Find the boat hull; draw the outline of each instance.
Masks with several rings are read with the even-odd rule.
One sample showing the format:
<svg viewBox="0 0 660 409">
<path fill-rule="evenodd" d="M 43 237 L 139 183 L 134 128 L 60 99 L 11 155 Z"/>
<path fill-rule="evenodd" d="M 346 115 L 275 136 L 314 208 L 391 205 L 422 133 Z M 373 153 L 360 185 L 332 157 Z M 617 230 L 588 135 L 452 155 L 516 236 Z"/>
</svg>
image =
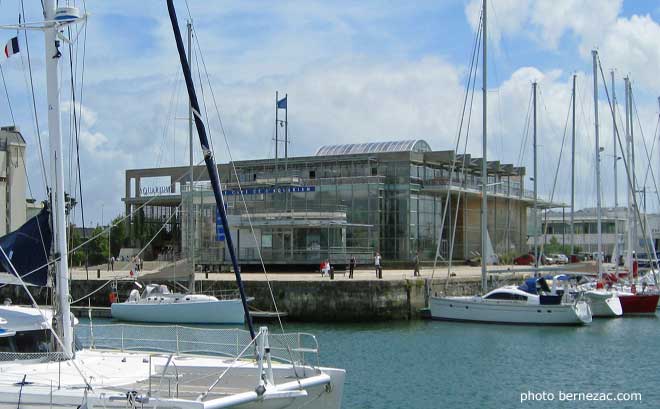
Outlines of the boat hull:
<svg viewBox="0 0 660 409">
<path fill-rule="evenodd" d="M 461 321 L 506 324 L 539 325 L 583 325 L 591 322 L 591 312 L 588 304 L 582 301 L 573 305 L 562 304 L 558 305 L 537 305 L 509 302 L 484 301 L 477 297 L 431 297 L 430 301 L 431 317 L 438 320 Z"/>
<path fill-rule="evenodd" d="M 181 324 L 243 324 L 245 320 L 244 310 L 240 299 L 232 299 L 230 300 L 214 300 L 194 302 L 168 303 L 146 303 L 134 302 L 112 303 L 111 308 L 112 318 L 123 321 L 136 322 L 168 323 Z"/>
<path fill-rule="evenodd" d="M 619 296 L 623 310 L 623 315 L 655 314 L 660 298 L 660 294 L 625 294 L 627 295 L 620 294 Z"/>
<path fill-rule="evenodd" d="M 585 292 L 585 296 L 589 301 L 593 317 L 607 318 L 620 317 L 623 313 L 622 303 L 618 296 L 610 292 L 595 290 L 597 291 L 589 291 Z"/>
</svg>

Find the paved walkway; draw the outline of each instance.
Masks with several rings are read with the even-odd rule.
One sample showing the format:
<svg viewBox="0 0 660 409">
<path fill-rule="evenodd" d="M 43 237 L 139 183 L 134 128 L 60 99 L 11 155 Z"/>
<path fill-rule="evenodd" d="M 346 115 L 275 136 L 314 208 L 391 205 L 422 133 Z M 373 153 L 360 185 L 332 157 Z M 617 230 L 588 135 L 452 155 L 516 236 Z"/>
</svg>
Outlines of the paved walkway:
<svg viewBox="0 0 660 409">
<path fill-rule="evenodd" d="M 329 276 L 323 277 L 317 272 L 268 272 L 268 278 L 272 281 L 315 281 L 329 280 Z M 108 271 L 106 266 L 89 267 L 89 280 L 101 280 L 118 279 L 132 280 L 129 270 L 122 270 Z M 187 272 L 167 273 L 151 270 L 147 270 L 137 274 L 137 279 L 156 280 L 169 280 L 176 279 L 182 281 L 187 281 Z M 461 266 L 454 266 L 452 270 L 452 278 L 478 278 L 481 274 L 481 267 Z M 399 280 L 413 277 L 413 269 L 384 269 L 383 274 L 383 280 Z M 422 268 L 421 277 L 433 277 L 442 279 L 447 277 L 447 266 L 436 267 L 435 274 L 431 268 Z M 375 270 L 362 268 L 355 270 L 354 279 L 359 280 L 377 280 Z M 234 280 L 234 273 L 208 273 L 208 280 Z M 264 281 L 267 277 L 262 273 L 243 273 L 242 276 L 245 281 Z M 88 276 L 84 268 L 74 268 L 71 273 L 73 279 L 85 280 Z M 491 266 L 493 270 L 511 269 L 511 271 L 528 271 L 530 266 Z M 334 280 L 349 280 L 348 273 L 337 272 Z M 206 273 L 196 273 L 196 280 L 207 280 Z M 100 277 L 97 277 L 97 270 L 100 270 Z"/>
</svg>

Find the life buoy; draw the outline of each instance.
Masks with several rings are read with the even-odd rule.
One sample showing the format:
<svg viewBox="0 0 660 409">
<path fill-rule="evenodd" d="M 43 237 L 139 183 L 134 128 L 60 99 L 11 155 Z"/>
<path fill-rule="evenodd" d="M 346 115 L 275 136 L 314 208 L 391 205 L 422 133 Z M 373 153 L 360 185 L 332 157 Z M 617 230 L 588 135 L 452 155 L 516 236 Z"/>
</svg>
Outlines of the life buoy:
<svg viewBox="0 0 660 409">
<path fill-rule="evenodd" d="M 110 304 L 117 302 L 117 293 L 115 291 L 111 291 L 109 295 L 109 298 Z"/>
</svg>

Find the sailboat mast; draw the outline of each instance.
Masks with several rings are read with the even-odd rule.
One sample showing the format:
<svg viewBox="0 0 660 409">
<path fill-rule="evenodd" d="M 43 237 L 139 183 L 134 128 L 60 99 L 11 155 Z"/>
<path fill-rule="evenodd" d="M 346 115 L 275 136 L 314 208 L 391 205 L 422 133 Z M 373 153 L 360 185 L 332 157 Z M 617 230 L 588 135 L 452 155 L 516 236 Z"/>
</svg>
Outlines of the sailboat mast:
<svg viewBox="0 0 660 409">
<path fill-rule="evenodd" d="M 632 260 L 633 244 L 633 232 L 631 224 L 631 209 L 633 205 L 631 184 L 627 182 L 627 207 L 626 211 L 627 225 L 627 248 L 626 263 L 629 271 L 632 271 L 632 266 L 633 258 Z M 629 77 L 624 77 L 625 95 L 625 110 L 626 122 L 625 126 L 626 134 L 626 153 L 628 168 L 632 170 L 631 163 L 631 151 L 630 118 L 630 111 L 629 84 Z"/>
<path fill-rule="evenodd" d="M 485 292 L 487 288 L 486 276 L 487 270 L 487 256 L 486 252 L 487 248 L 487 185 L 488 181 L 487 172 L 487 0 L 483 0 L 482 7 L 482 14 L 483 18 L 482 23 L 482 93 L 482 116 L 483 114 L 482 124 L 483 128 L 482 133 L 482 190 L 481 219 L 481 250 L 482 254 L 481 261 L 481 281 L 482 291 Z"/>
<path fill-rule="evenodd" d="M 600 153 L 601 151 L 599 137 L 598 101 L 598 79 L 597 75 L 598 53 L 596 50 L 592 50 L 593 65 L 594 95 L 595 144 L 596 164 L 596 184 L 597 206 L 597 268 L 598 276 L 601 277 L 602 247 L 601 198 L 600 164 Z"/>
<path fill-rule="evenodd" d="M 226 239 L 225 244 L 231 259 L 239 291 L 241 298 L 246 320 L 251 337 L 254 340 L 256 336 L 249 311 L 247 301 L 236 254 L 227 218 L 218 170 L 211 150 L 204 123 L 201 117 L 199 105 L 191 73 L 190 66 L 187 59 L 175 10 L 173 0 L 167 0 L 168 11 L 185 80 L 188 94 L 194 115 L 196 128 L 202 149 L 205 163 L 214 195 L 217 209 L 220 215 Z"/>
<path fill-rule="evenodd" d="M 58 48 L 59 44 L 57 37 L 57 26 L 54 22 L 56 7 L 55 0 L 44 0 L 43 4 L 45 21 L 49 22 L 44 30 L 45 36 L 45 56 L 47 80 L 48 122 L 50 152 L 50 162 L 51 180 L 54 181 L 50 191 L 52 207 L 54 255 L 58 260 L 55 264 L 56 278 L 57 311 L 56 315 L 58 335 L 63 343 L 63 352 L 68 358 L 73 356 L 73 336 L 69 300 L 69 278 L 64 189 L 63 159 L 64 155 L 61 132 L 58 64 L 61 54 Z"/>
<path fill-rule="evenodd" d="M 575 231 L 574 226 L 575 200 L 575 123 L 576 91 L 576 76 L 574 73 L 572 84 L 572 135 L 571 158 L 571 203 L 570 226 L 570 251 L 571 257 L 575 252 L 574 243 L 575 245 L 574 235 Z"/>
<path fill-rule="evenodd" d="M 538 206 L 537 208 L 538 198 L 537 165 L 537 82 L 532 82 L 533 100 L 533 197 L 533 241 L 535 261 L 535 267 L 538 268 L 539 266 L 538 237 Z"/>
<path fill-rule="evenodd" d="M 618 206 L 618 177 L 617 164 L 618 160 L 617 143 L 616 116 L 614 115 L 612 116 L 613 128 L 613 137 L 614 173 L 614 205 L 616 209 Z M 614 70 L 612 70 L 611 73 L 612 105 L 616 108 L 615 76 Z M 617 237 L 616 245 L 617 247 L 617 253 L 618 251 L 618 235 Z M 617 219 L 615 217 L 615 225 Z"/>
<path fill-rule="evenodd" d="M 191 263 L 191 271 L 188 283 L 189 283 L 189 291 L 194 293 L 195 289 L 195 242 L 194 219 L 194 192 L 193 188 L 194 180 L 194 165 L 193 142 L 193 125 L 192 106 L 189 102 L 188 119 L 189 143 L 189 163 L 190 171 L 189 178 L 190 198 L 188 220 L 189 218 L 188 226 L 190 259 Z M 192 23 L 190 19 L 187 23 L 188 45 L 188 61 L 192 61 Z"/>
</svg>

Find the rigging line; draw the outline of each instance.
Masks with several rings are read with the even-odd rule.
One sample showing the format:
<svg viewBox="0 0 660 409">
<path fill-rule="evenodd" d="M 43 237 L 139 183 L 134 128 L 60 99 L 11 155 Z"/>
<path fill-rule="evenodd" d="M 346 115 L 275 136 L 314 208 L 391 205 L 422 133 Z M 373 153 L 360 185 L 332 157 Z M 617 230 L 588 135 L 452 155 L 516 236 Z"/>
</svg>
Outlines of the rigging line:
<svg viewBox="0 0 660 409">
<path fill-rule="evenodd" d="M 73 110 L 73 132 L 75 137 L 76 159 L 78 187 L 80 202 L 82 231 L 83 241 L 86 237 L 84 206 L 81 172 L 79 144 L 79 131 L 80 119 L 77 114 L 75 85 L 74 78 L 72 56 L 72 45 L 69 43 L 69 54 L 70 72 L 71 90 Z M 88 271 L 88 250 L 86 247 L 85 252 L 85 270 Z M 69 38 L 71 38 L 70 27 L 67 26 Z M 80 104 L 81 116 L 82 114 L 82 105 Z M 73 188 L 75 191 L 75 184 Z"/>
<path fill-rule="evenodd" d="M 563 156 L 568 127 L 568 124 L 570 116 L 573 99 L 573 96 L 571 92 L 571 97 L 569 101 L 564 130 L 556 169 L 554 177 L 553 184 L 550 196 L 550 205 L 554 199 L 554 195 L 556 190 L 559 173 L 561 166 L 561 160 Z M 547 233 L 548 224 L 546 221 L 544 228 L 543 234 L 544 239 Z M 545 239 L 541 244 L 540 248 L 541 252 L 540 254 L 543 254 L 545 243 Z M 547 214 L 547 208 L 546 210 L 546 216 Z"/>
<path fill-rule="evenodd" d="M 467 155 L 466 155 L 470 132 L 473 104 L 476 91 L 476 80 L 473 80 L 472 85 L 471 96 L 468 114 L 468 119 L 466 128 L 461 169 L 460 174 L 463 181 L 463 185 L 465 186 L 467 182 L 465 171 L 467 160 Z M 447 291 L 451 274 L 451 268 L 453 257 L 453 253 L 455 241 L 457 223 L 460 205 L 461 193 L 459 189 L 457 196 L 456 208 L 453 227 L 451 231 L 452 235 L 450 240 L 449 257 L 446 281 L 445 282 L 445 293 Z M 479 64 L 477 59 L 475 67 Z M 476 79 L 476 68 L 474 74 Z"/>
<path fill-rule="evenodd" d="M 650 170 L 651 177 L 658 200 L 660 203 L 660 194 L 658 190 L 654 173 L 651 165 L 653 163 L 651 159 L 652 157 L 653 150 L 649 153 L 643 130 L 636 103 L 634 96 L 631 89 L 631 94 L 632 106 L 636 115 L 643 145 L 648 161 L 647 174 Z M 645 178 L 644 185 L 644 189 L 646 185 L 646 179 Z M 654 139 L 654 145 L 655 143 L 655 137 Z"/>
<path fill-rule="evenodd" d="M 181 82 L 179 74 L 171 81 L 172 89 L 170 99 L 163 123 L 163 128 L 162 132 L 161 141 L 156 161 L 156 166 L 159 166 L 162 162 L 169 129 L 170 121 L 176 119 L 172 119 L 172 116 L 176 117 L 176 110 L 173 108 L 178 100 L 179 91 Z"/>
<path fill-rule="evenodd" d="M 212 99 L 219 122 L 221 130 L 224 140 L 232 170 L 235 177 L 245 211 L 252 236 L 256 241 L 256 235 L 243 191 L 242 187 L 231 151 L 229 144 L 227 135 L 225 131 L 219 109 L 206 67 L 203 56 L 202 54 L 201 57 L 202 65 L 204 69 Z M 258 246 L 256 247 L 262 269 L 264 273 L 271 298 L 275 310 L 277 314 L 278 323 L 283 334 L 285 332 L 274 295 L 271 284 L 263 258 L 261 248 Z M 197 42 L 197 35 L 194 36 Z"/>
<path fill-rule="evenodd" d="M 517 160 L 518 166 L 522 166 L 525 156 L 525 146 L 527 146 L 527 142 L 531 125 L 531 121 L 532 101 L 533 95 L 531 89 L 529 92 L 528 107 L 524 122 L 523 132 L 519 151 Z"/>
<path fill-rule="evenodd" d="M 3 67 L 2 69 L 2 64 L 0 64 L 0 74 L 1 74 L 5 92 L 8 105 L 12 121 L 12 123 L 14 126 L 16 125 L 9 95 L 5 79 L 4 72 Z"/>
<path fill-rule="evenodd" d="M 634 213 L 641 225 L 642 232 L 646 249 L 648 254 L 652 254 L 656 256 L 655 262 L 658 263 L 657 255 L 654 248 L 652 252 L 650 247 L 654 246 L 652 240 L 649 246 L 649 240 L 646 239 L 647 233 L 646 225 L 643 221 L 641 216 L 636 193 L 631 195 L 633 202 Z M 634 184 L 631 172 L 635 171 L 629 165 L 626 155 L 621 155 L 626 173 L 627 184 L 628 188 L 634 191 Z M 598 55 L 598 64 L 603 81 L 605 93 L 606 94 L 611 114 L 614 115 L 614 108 L 611 101 L 607 85 L 600 61 L 600 57 Z M 615 122 L 614 127 L 618 143 L 622 153 L 624 151 L 620 136 Z M 658 281 L 656 271 L 652 268 L 655 285 L 657 285 Z"/>
<path fill-rule="evenodd" d="M 144 208 L 149 205 L 155 200 L 166 196 L 163 194 L 156 194 L 144 203 L 128 214 L 118 219 L 113 224 L 111 221 L 107 227 L 97 234 L 91 237 L 86 241 L 71 249 L 67 252 L 71 253 L 75 252 L 81 248 L 86 246 L 99 237 L 107 235 L 108 231 L 129 219 L 130 218 Z M 60 260 L 62 256 L 58 256 L 45 264 L 38 267 L 27 273 L 22 275 L 22 277 L 26 277 L 38 271 L 43 268 L 51 266 Z M 173 181 L 174 184 L 188 178 L 189 169 L 180 176 L 180 177 Z M 11 284 L 0 284 L 0 289 L 6 286 Z M 197 164 L 199 166 L 204 162 L 202 161 Z M 43 235 L 41 239 L 43 245 Z"/>
<path fill-rule="evenodd" d="M 28 66 L 30 89 L 31 89 L 32 111 L 34 123 L 36 127 L 36 132 L 38 141 L 40 160 L 41 158 L 41 170 L 46 193 L 48 190 L 48 184 L 47 173 L 45 167 L 45 161 L 44 157 L 37 109 L 36 104 L 32 71 L 31 62 L 30 50 L 27 32 L 29 30 L 23 30 L 25 42 Z M 24 1 L 21 0 L 21 11 L 23 20 L 25 20 Z"/>
<path fill-rule="evenodd" d="M 202 80 L 200 67 L 198 59 L 198 54 L 201 55 L 201 50 L 198 46 L 197 51 L 193 52 L 194 59 L 197 66 L 197 70 L 200 89 L 202 96 L 202 104 L 204 109 L 205 121 L 209 124 L 208 131 L 208 136 L 210 144 L 211 150 L 215 152 L 212 132 L 210 124 L 211 124 L 208 115 L 208 111 L 205 97 L 205 93 L 203 84 Z"/>
<path fill-rule="evenodd" d="M 138 257 L 144 252 L 171 221 L 174 216 L 178 214 L 179 209 L 182 205 L 181 204 L 173 208 L 176 210 L 171 212 L 170 216 L 164 221 L 162 225 L 159 229 L 141 249 L 130 259 L 123 265 L 124 268 L 128 267 L 135 263 Z M 107 284 L 120 278 L 125 278 L 125 275 L 118 275 L 108 280 L 106 283 L 105 283 L 91 292 L 84 296 L 80 298 L 70 302 L 70 304 L 75 304 L 79 302 L 88 298 L 96 293 L 106 286 Z"/>
<path fill-rule="evenodd" d="M 479 41 L 481 37 L 483 26 L 482 22 L 483 16 L 483 10 L 480 15 L 478 27 L 475 37 L 472 52 L 468 78 L 468 82 L 466 85 L 461 116 L 457 131 L 454 153 L 457 154 L 460 144 L 467 102 L 468 97 L 470 93 L 470 80 L 473 84 L 473 88 L 476 81 L 476 75 L 479 58 L 478 52 L 480 49 Z M 442 238 L 449 200 L 453 184 L 454 173 L 456 165 L 456 159 L 454 158 L 451 163 L 450 168 L 447 193 L 440 223 L 440 230 L 438 234 L 438 239 L 436 245 L 436 251 L 432 268 L 431 281 L 433 280 L 438 259 L 440 255 L 440 246 L 442 242 Z"/>
</svg>

